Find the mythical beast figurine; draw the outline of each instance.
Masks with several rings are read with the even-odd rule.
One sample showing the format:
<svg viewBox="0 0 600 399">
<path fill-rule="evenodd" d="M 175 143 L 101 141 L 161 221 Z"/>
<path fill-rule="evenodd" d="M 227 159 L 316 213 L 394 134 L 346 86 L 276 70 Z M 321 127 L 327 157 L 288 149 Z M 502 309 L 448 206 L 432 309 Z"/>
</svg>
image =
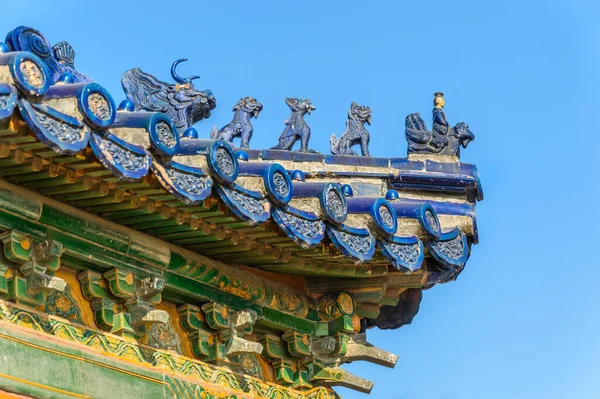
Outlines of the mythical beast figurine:
<svg viewBox="0 0 600 399">
<path fill-rule="evenodd" d="M 285 122 L 286 126 L 280 136 L 278 144 L 271 148 L 291 151 L 294 144 L 299 140 L 301 144 L 300 152 L 316 152 L 308 149 L 308 142 L 310 138 L 311 131 L 310 128 L 304 120 L 304 116 L 307 112 L 309 114 L 317 108 L 312 105 L 310 99 L 286 98 L 285 102 L 289 106 L 292 111 L 289 118 Z"/>
<path fill-rule="evenodd" d="M 177 84 L 172 85 L 161 81 L 137 68 L 131 69 L 125 72 L 122 77 L 122 85 L 128 99 L 133 102 L 136 111 L 162 112 L 168 115 L 181 133 L 199 121 L 210 116 L 210 111 L 216 107 L 216 100 L 210 90 L 199 91 L 195 89 L 192 81 L 200 77 L 195 75 L 184 79 L 176 74 L 176 66 L 187 59 L 183 58 L 175 61 L 171 68 L 171 74 Z"/>
<path fill-rule="evenodd" d="M 418 113 L 414 113 L 407 116 L 405 122 L 406 129 L 405 133 L 408 144 L 408 153 L 431 153 L 435 154 L 460 156 L 460 147 L 466 148 L 475 137 L 465 122 L 461 122 L 450 128 L 443 108 L 445 105 L 445 100 L 442 92 L 434 93 L 433 126 L 432 131 L 428 131 L 425 123 Z"/>
<path fill-rule="evenodd" d="M 253 128 L 251 122 L 251 118 L 253 117 L 257 118 L 264 106 L 255 99 L 251 97 L 244 97 L 237 102 L 233 109 L 234 116 L 231 122 L 223 127 L 219 130 L 214 126 L 210 133 L 211 139 L 226 141 L 233 145 L 233 139 L 237 137 L 241 138 L 240 148 L 249 148 L 249 143 L 253 133 Z"/>
<path fill-rule="evenodd" d="M 331 153 L 335 155 L 359 155 L 351 147 L 360 143 L 361 151 L 363 156 L 370 156 L 368 147 L 370 139 L 369 133 L 365 127 L 365 123 L 371 125 L 371 107 L 358 105 L 356 102 L 352 102 L 346 125 L 346 130 L 338 140 L 334 132 L 330 138 L 330 145 Z"/>
</svg>

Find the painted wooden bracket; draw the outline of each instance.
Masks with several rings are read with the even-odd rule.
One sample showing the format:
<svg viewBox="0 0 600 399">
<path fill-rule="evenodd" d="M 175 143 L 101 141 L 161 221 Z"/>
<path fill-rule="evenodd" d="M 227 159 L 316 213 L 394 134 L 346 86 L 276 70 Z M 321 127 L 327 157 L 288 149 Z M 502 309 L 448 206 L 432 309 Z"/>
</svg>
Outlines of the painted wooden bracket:
<svg viewBox="0 0 600 399">
<path fill-rule="evenodd" d="M 300 333 L 294 330 L 290 330 L 282 335 L 282 339 L 287 342 L 287 346 L 289 351 L 293 356 L 303 358 L 311 355 L 311 336 L 307 334 Z"/>
<path fill-rule="evenodd" d="M 129 312 L 129 320 L 133 328 L 143 336 L 147 334 L 151 325 L 156 324 L 165 324 L 169 322 L 169 315 L 167 311 L 155 309 L 155 304 L 160 302 L 161 298 L 161 293 L 165 285 L 165 281 L 162 277 L 156 276 L 149 276 L 144 278 L 134 278 L 134 296 L 126 301 L 125 305 Z"/>
<path fill-rule="evenodd" d="M 318 305 L 318 313 L 320 322 L 327 322 L 328 326 L 329 335 L 340 332 L 349 333 L 353 333 L 359 331 L 360 325 L 360 321 L 356 313 L 356 303 L 352 295 L 346 292 L 339 292 L 326 294 L 319 298 Z"/>
<path fill-rule="evenodd" d="M 223 352 L 225 356 L 231 356 L 248 353 L 253 354 L 261 354 L 263 350 L 262 344 L 245 339 L 244 336 L 248 334 L 252 334 L 253 327 L 259 317 L 255 311 L 248 309 L 237 311 L 232 311 L 226 306 L 213 302 L 202 305 L 202 310 L 204 311 L 207 324 L 213 329 L 218 331 L 218 335 L 224 343 Z"/>
<path fill-rule="evenodd" d="M 7 261 L 15 262 L 19 269 L 25 279 L 25 288 L 22 281 L 18 281 L 16 276 L 13 279 L 13 294 L 17 300 L 24 299 L 23 303 L 28 302 L 32 304 L 37 301 L 37 295 L 41 293 L 56 291 L 62 292 L 66 287 L 66 283 L 63 279 L 47 274 L 48 270 L 54 271 L 60 267 L 60 257 L 63 251 L 62 244 L 56 241 L 47 239 L 45 240 L 34 238 L 24 233 L 12 230 L 4 233 L 0 235 L 0 239 L 3 244 L 4 256 Z M 30 300 L 22 298 L 23 288 Z M 45 299 L 42 294 L 42 301 Z"/>
<path fill-rule="evenodd" d="M 263 346 L 263 351 L 262 353 L 264 357 L 274 360 L 279 359 L 291 359 L 292 357 L 287 348 L 287 343 L 280 338 L 280 336 L 270 333 L 265 333 L 259 337 L 259 341 Z"/>
<path fill-rule="evenodd" d="M 19 304 L 21 304 L 32 307 L 36 307 L 43 304 L 45 300 L 45 292 L 39 292 L 35 294 L 30 294 L 28 291 L 28 284 L 26 279 L 18 276 L 13 276 L 7 280 L 8 292 L 6 300 Z"/>
<path fill-rule="evenodd" d="M 52 291 L 63 292 L 68 284 L 61 278 L 60 278 L 46 274 L 47 269 L 45 267 L 38 265 L 36 261 L 31 261 L 20 266 L 19 269 L 27 281 L 27 294 L 33 296 L 39 293 L 54 292 Z"/>
<path fill-rule="evenodd" d="M 275 376 L 277 383 L 285 386 L 289 386 L 295 389 L 301 389 L 299 390 L 309 389 L 313 387 L 309 382 L 309 373 L 307 369 L 299 363 L 284 359 L 277 359 L 272 362 L 273 367 L 275 372 Z"/>
<path fill-rule="evenodd" d="M 199 307 L 189 304 L 185 304 L 178 307 L 178 311 L 182 328 L 187 332 L 190 340 L 192 351 L 195 357 L 206 361 L 210 361 L 216 359 L 216 339 L 205 319 L 204 314 Z"/>
<path fill-rule="evenodd" d="M 93 312 L 95 321 L 99 328 L 105 331 L 111 331 L 114 326 L 113 320 L 114 314 L 114 309 L 117 299 L 110 291 L 107 280 L 103 278 L 102 274 L 89 270 L 85 270 L 76 275 L 80 283 L 84 297 L 91 302 Z"/>
<path fill-rule="evenodd" d="M 295 379 L 294 374 L 295 366 L 294 362 L 286 359 L 275 359 L 272 363 L 275 373 L 275 377 L 278 383 L 285 386 L 290 386 L 294 383 Z"/>
<path fill-rule="evenodd" d="M 164 278 L 157 276 L 151 276 L 135 280 L 135 293 L 137 297 L 143 298 L 149 302 L 156 305 L 160 303 L 162 299 L 161 294 L 165 286 L 165 282 Z"/>
<path fill-rule="evenodd" d="M 0 239 L 4 245 L 4 255 L 9 261 L 21 264 L 31 261 L 35 261 L 39 265 L 53 271 L 57 270 L 60 266 L 60 258 L 63 251 L 62 244 L 53 240 L 41 240 L 24 233 L 14 230 L 4 232 L 0 235 Z"/>
<path fill-rule="evenodd" d="M 0 297 L 4 297 L 8 292 L 8 284 L 6 276 L 6 272 L 7 272 L 9 268 L 9 264 L 7 262 L 3 262 L 1 258 L 0 261 Z"/>
<path fill-rule="evenodd" d="M 393 368 L 398 360 L 398 356 L 390 352 L 381 349 L 373 345 L 366 341 L 366 334 L 364 333 L 351 335 L 346 344 L 346 350 L 341 362 L 345 363 L 360 360 L 369 362 L 389 368 Z"/>
<path fill-rule="evenodd" d="M 109 299 L 103 298 L 97 298 L 91 301 L 91 305 L 95 321 L 99 328 L 105 331 L 111 331 L 114 326 L 114 312 L 115 302 Z"/>
<path fill-rule="evenodd" d="M 113 320 L 113 326 L 110 332 L 117 335 L 133 339 L 139 338 L 139 334 L 132 328 L 130 320 L 130 315 L 125 312 L 119 312 L 114 315 Z"/>
<path fill-rule="evenodd" d="M 111 293 L 118 298 L 127 299 L 133 298 L 135 293 L 134 280 L 134 274 L 130 272 L 117 268 L 114 268 L 109 271 L 104 273 L 103 276 L 108 280 Z"/>
<path fill-rule="evenodd" d="M 207 324 L 213 329 L 218 331 L 228 328 L 229 309 L 227 306 L 223 305 L 213 302 L 205 303 L 201 308 L 204 313 Z"/>
<path fill-rule="evenodd" d="M 14 269 L 18 266 L 17 265 L 8 260 L 6 256 L 2 253 L 0 253 L 0 297 L 13 302 L 33 307 L 43 304 L 45 299 L 45 293 L 41 292 L 31 296 L 27 291 L 27 281 L 23 277 L 19 277 Z M 10 232 L 3 233 L 2 237 L 10 236 Z M 4 243 L 4 247 L 8 246 Z"/>
<path fill-rule="evenodd" d="M 350 373 L 338 366 L 330 367 L 325 365 L 319 361 L 312 360 L 304 362 L 309 374 L 309 381 L 322 386 L 341 386 L 361 392 L 369 394 L 374 386 L 373 382 L 354 375 Z"/>
<path fill-rule="evenodd" d="M 130 320 L 132 327 L 137 328 L 145 332 L 148 327 L 153 324 L 161 323 L 166 324 L 169 320 L 169 315 L 166 311 L 155 309 L 152 303 L 140 297 L 137 296 L 124 303 L 130 313 Z"/>
</svg>

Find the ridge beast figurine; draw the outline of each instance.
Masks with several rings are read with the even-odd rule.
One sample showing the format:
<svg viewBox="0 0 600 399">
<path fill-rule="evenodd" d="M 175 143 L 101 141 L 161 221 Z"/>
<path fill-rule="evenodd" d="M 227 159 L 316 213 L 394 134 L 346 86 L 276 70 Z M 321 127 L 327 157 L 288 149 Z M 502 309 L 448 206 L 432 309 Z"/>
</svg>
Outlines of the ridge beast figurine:
<svg viewBox="0 0 600 399">
<path fill-rule="evenodd" d="M 214 125 L 210 133 L 211 139 L 222 140 L 227 142 L 233 145 L 233 139 L 237 137 L 241 137 L 240 148 L 248 148 L 253 132 L 253 127 L 251 124 L 251 118 L 253 117 L 257 118 L 263 107 L 263 105 L 253 98 L 248 96 L 239 100 L 233 108 L 234 116 L 231 122 L 223 127 L 219 131 Z"/>
<path fill-rule="evenodd" d="M 442 93 L 438 92 L 434 94 L 433 125 L 432 131 L 428 131 L 425 123 L 418 113 L 414 113 L 407 116 L 405 122 L 406 129 L 405 134 L 408 144 L 408 153 L 431 153 L 443 155 L 449 155 L 460 156 L 460 147 L 466 148 L 475 137 L 465 122 L 461 122 L 450 128 L 444 111 L 445 101 Z"/>
<path fill-rule="evenodd" d="M 68 76 L 72 83 L 81 83 L 94 82 L 92 79 L 75 68 L 74 63 L 76 54 L 73 48 L 68 42 L 64 41 L 59 42 L 52 46 L 47 38 L 39 31 L 30 27 L 24 26 L 19 26 L 8 34 L 5 40 L 11 51 L 27 51 L 35 54 L 45 63 L 48 68 L 51 75 L 52 83 L 56 83 L 62 77 Z"/>
<path fill-rule="evenodd" d="M 301 142 L 300 152 L 316 152 L 312 150 L 308 150 L 308 142 L 310 138 L 311 130 L 310 128 L 304 120 L 304 116 L 307 112 L 309 114 L 317 108 L 312 105 L 310 99 L 290 98 L 286 98 L 285 102 L 289 106 L 292 111 L 289 118 L 284 122 L 286 126 L 279 138 L 278 144 L 271 148 L 291 151 L 293 146 L 297 141 Z"/>
<path fill-rule="evenodd" d="M 351 147 L 355 145 L 360 144 L 361 151 L 363 156 L 370 156 L 368 147 L 370 139 L 370 134 L 365 128 L 365 123 L 371 125 L 371 107 L 358 105 L 356 102 L 352 102 L 348 117 L 346 124 L 346 130 L 338 140 L 335 133 L 330 136 L 330 145 L 331 153 L 335 155 L 359 155 Z"/>
<path fill-rule="evenodd" d="M 171 68 L 171 75 L 177 84 L 169 84 L 161 81 L 153 76 L 142 71 L 138 68 L 131 69 L 125 72 L 122 77 L 122 85 L 128 99 L 133 102 L 136 111 L 162 112 L 169 116 L 181 134 L 197 122 L 210 116 L 210 111 L 216 107 L 216 100 L 210 90 L 199 91 L 195 89 L 192 81 L 199 78 L 199 76 L 192 76 L 185 79 L 176 74 L 176 66 L 186 60 L 186 57 L 175 61 Z"/>
</svg>

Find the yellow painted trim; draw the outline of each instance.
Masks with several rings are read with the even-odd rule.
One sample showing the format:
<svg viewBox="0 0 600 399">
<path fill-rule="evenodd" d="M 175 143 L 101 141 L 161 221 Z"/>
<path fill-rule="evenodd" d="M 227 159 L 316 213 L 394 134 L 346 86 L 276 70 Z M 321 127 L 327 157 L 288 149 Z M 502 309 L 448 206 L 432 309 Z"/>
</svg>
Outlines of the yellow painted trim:
<svg viewBox="0 0 600 399">
<path fill-rule="evenodd" d="M 39 388 L 50 391 L 79 398 L 86 399 L 94 399 L 89 396 L 83 395 L 53 387 L 25 380 L 17 377 L 4 374 L 0 372 L 0 378 L 3 378 Z"/>
<path fill-rule="evenodd" d="M 55 276 L 62 278 L 67 282 L 71 290 L 71 294 L 75 300 L 79 309 L 83 324 L 89 328 L 98 329 L 98 328 L 94 321 L 93 312 L 90 301 L 86 300 L 83 295 L 80 283 L 73 271 L 62 266 L 55 272 Z"/>
</svg>

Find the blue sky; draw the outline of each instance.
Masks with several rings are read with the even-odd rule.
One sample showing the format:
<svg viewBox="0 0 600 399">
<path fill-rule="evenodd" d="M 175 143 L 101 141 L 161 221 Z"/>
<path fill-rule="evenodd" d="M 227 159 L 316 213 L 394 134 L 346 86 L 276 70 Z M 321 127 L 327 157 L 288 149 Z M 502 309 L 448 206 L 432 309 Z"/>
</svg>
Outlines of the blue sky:
<svg viewBox="0 0 600 399">
<path fill-rule="evenodd" d="M 212 89 L 219 103 L 211 118 L 195 126 L 206 137 L 213 124 L 221 126 L 231 120 L 231 108 L 239 98 L 251 94 L 265 105 L 257 122 L 251 148 L 274 146 L 289 112 L 284 102 L 285 96 L 308 97 L 318 109 L 306 118 L 312 129 L 311 148 L 327 153 L 329 135 L 342 132 L 351 101 L 372 106 L 371 151 L 372 156 L 405 156 L 404 116 L 415 111 L 430 116 L 432 93 L 442 90 L 446 95 L 446 113 L 451 124 L 465 120 L 477 138 L 462 155 L 462 160 L 478 166 L 487 199 L 477 206 L 481 244 L 474 247 L 468 266 L 457 282 L 427 290 L 414 323 L 395 331 L 369 331 L 371 342 L 401 356 L 393 371 L 366 364 L 350 364 L 347 369 L 376 382 L 372 397 L 399 399 L 591 399 L 600 397 L 600 344 L 598 239 L 598 139 L 600 51 L 599 3 L 571 1 L 400 1 L 372 2 L 342 1 L 250 2 L 160 1 L 61 1 L 3 1 L 1 23 L 4 33 L 22 24 L 38 28 L 54 43 L 66 39 L 76 48 L 76 66 L 110 90 L 117 102 L 123 99 L 119 76 L 129 68 L 138 67 L 168 81 L 171 62 L 183 56 L 191 59 L 180 67 L 181 75 L 202 75 L 195 87 Z M 367 397 L 362 394 L 340 389 L 345 399 Z"/>
</svg>

